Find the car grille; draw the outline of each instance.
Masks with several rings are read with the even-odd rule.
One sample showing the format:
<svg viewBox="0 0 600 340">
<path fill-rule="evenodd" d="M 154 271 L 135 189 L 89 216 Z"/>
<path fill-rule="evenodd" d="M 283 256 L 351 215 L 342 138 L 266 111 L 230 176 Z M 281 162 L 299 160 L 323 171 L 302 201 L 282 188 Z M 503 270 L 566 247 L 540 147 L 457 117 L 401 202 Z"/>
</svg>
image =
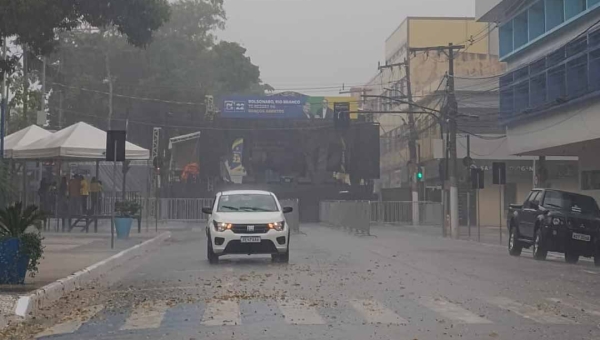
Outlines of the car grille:
<svg viewBox="0 0 600 340">
<path fill-rule="evenodd" d="M 569 228 L 570 229 L 574 231 L 597 231 L 598 227 L 597 222 L 591 221 L 587 219 L 569 218 L 567 224 Z"/>
<path fill-rule="evenodd" d="M 231 230 L 236 234 L 262 234 L 267 233 L 268 229 L 268 225 L 266 224 L 234 224 Z M 254 230 L 250 230 L 248 229 L 252 226 L 254 227 L 249 229 L 253 229 Z"/>
</svg>

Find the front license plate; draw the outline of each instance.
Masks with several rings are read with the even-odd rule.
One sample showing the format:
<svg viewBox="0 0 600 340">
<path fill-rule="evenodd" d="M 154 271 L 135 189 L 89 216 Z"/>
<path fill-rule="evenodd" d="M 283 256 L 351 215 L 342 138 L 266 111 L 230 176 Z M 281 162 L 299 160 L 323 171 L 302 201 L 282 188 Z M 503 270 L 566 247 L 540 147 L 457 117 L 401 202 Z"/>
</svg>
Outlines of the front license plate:
<svg viewBox="0 0 600 340">
<path fill-rule="evenodd" d="M 261 238 L 259 237 L 253 236 L 251 237 L 241 237 L 241 243 L 259 243 L 261 242 Z"/>
<path fill-rule="evenodd" d="M 591 241 L 591 236 L 589 235 L 581 234 L 577 233 L 573 233 L 572 238 L 576 240 L 584 241 L 588 242 Z"/>
</svg>

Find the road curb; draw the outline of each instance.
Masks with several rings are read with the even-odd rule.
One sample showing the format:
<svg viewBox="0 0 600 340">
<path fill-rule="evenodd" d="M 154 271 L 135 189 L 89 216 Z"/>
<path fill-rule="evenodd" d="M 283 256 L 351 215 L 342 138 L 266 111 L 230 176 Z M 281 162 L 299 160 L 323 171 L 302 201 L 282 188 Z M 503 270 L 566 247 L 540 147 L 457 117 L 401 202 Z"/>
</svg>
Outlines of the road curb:
<svg viewBox="0 0 600 340">
<path fill-rule="evenodd" d="M 61 298 L 67 294 L 77 289 L 109 277 L 112 270 L 122 265 L 128 261 L 144 253 L 153 249 L 163 242 L 171 237 L 171 232 L 164 232 L 158 236 L 120 252 L 100 262 L 94 264 L 65 278 L 58 280 L 39 289 L 28 295 L 20 296 L 15 305 L 14 314 L 23 318 L 27 318 L 34 315 L 40 309 L 48 306 L 53 302 Z"/>
</svg>

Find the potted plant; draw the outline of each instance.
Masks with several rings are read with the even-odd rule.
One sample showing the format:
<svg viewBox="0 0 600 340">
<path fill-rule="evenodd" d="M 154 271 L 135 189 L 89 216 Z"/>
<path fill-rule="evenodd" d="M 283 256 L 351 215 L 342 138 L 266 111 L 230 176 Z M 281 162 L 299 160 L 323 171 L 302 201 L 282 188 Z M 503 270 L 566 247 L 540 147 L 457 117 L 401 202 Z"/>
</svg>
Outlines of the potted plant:
<svg viewBox="0 0 600 340">
<path fill-rule="evenodd" d="M 137 215 L 140 209 L 140 205 L 136 201 L 126 200 L 124 201 L 117 201 L 115 204 L 115 210 L 116 214 L 115 221 L 115 227 L 118 239 L 128 239 L 130 234 L 131 226 L 133 221 L 133 217 Z"/>
<path fill-rule="evenodd" d="M 38 265 L 43 253 L 42 238 L 40 233 L 41 223 L 44 217 L 42 212 L 35 205 L 31 205 L 24 209 L 20 201 L 0 210 L 0 284 L 23 284 L 28 270 L 33 278 L 38 271 Z"/>
</svg>

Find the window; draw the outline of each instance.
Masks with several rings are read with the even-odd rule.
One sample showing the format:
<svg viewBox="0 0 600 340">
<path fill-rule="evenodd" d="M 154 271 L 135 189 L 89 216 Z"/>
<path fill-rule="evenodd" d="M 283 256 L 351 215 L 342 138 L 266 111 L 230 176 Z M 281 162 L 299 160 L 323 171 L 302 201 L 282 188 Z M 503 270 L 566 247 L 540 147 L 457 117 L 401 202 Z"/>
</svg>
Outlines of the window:
<svg viewBox="0 0 600 340">
<path fill-rule="evenodd" d="M 589 75 L 588 73 L 589 81 L 589 90 L 594 91 L 600 90 L 600 49 L 596 49 L 589 53 Z"/>
<path fill-rule="evenodd" d="M 568 62 L 566 68 L 567 73 L 566 76 L 566 83 L 567 95 L 571 98 L 577 97 L 587 92 L 588 87 L 587 82 L 587 55 L 583 55 Z"/>
<path fill-rule="evenodd" d="M 529 81 L 524 81 L 514 86 L 514 90 L 515 94 L 514 95 L 514 108 L 517 112 L 525 110 L 530 107 L 529 102 Z"/>
<path fill-rule="evenodd" d="M 530 8 L 528 12 L 529 37 L 529 41 L 530 41 L 542 35 L 546 31 L 545 18 L 545 5 L 544 1 L 539 1 Z"/>
<path fill-rule="evenodd" d="M 546 31 L 550 30 L 564 22 L 564 4 L 563 0 L 545 0 L 546 16 Z"/>
<path fill-rule="evenodd" d="M 509 22 L 501 26 L 499 30 L 499 43 L 500 55 L 503 56 L 508 54 L 512 52 L 514 48 L 513 45 L 513 21 L 509 21 Z"/>
<path fill-rule="evenodd" d="M 565 66 L 564 64 L 553 68 L 548 71 L 548 101 L 550 102 L 563 100 L 566 96 Z"/>
<path fill-rule="evenodd" d="M 600 0 L 588 0 L 588 8 L 592 8 L 594 6 L 598 5 L 600 2 Z"/>
<path fill-rule="evenodd" d="M 544 200 L 544 206 L 553 207 L 580 213 L 592 213 L 597 214 L 599 210 L 597 203 L 592 197 L 577 194 L 555 191 L 547 191 Z"/>
<path fill-rule="evenodd" d="M 232 195 L 225 195 L 221 196 L 219 202 L 217 210 L 219 212 L 275 212 L 280 211 L 273 196 L 264 194 L 234 194 Z"/>
<path fill-rule="evenodd" d="M 581 186 L 582 190 L 600 190 L 600 170 L 593 170 L 591 171 L 582 171 L 581 174 L 581 179 L 582 181 Z"/>
<path fill-rule="evenodd" d="M 566 0 L 564 1 L 565 11 L 565 20 L 567 20 L 586 10 L 586 0 Z"/>
<path fill-rule="evenodd" d="M 546 95 L 547 91 L 546 80 L 546 74 L 544 73 L 539 75 L 532 78 L 530 82 L 530 104 L 531 108 L 536 108 L 541 106 L 546 103 Z"/>
<path fill-rule="evenodd" d="M 514 19 L 513 25 L 514 41 L 514 49 L 518 48 L 525 45 L 529 40 L 528 31 L 529 27 L 528 22 L 528 11 L 524 11 Z"/>
</svg>

